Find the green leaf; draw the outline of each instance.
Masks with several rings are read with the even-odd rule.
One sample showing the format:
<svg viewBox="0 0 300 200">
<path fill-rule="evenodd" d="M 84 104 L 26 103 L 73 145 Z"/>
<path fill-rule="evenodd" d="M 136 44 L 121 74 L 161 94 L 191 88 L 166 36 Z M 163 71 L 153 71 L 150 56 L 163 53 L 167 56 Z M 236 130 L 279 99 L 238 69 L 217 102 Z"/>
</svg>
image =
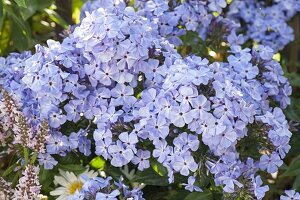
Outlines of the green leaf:
<svg viewBox="0 0 300 200">
<path fill-rule="evenodd" d="M 300 175 L 297 175 L 297 176 L 293 184 L 293 189 L 296 189 L 294 190 L 299 191 L 300 189 Z"/>
<path fill-rule="evenodd" d="M 37 10 L 42 10 L 49 7 L 50 6 L 54 3 L 55 3 L 55 0 L 32 0 L 30 1 L 35 1 L 35 6 Z"/>
<path fill-rule="evenodd" d="M 2 176 L 4 177 L 8 175 L 12 172 L 14 172 L 12 171 L 16 168 L 17 164 L 18 163 L 15 163 L 12 165 L 3 172 Z"/>
<path fill-rule="evenodd" d="M 86 171 L 86 167 L 85 167 L 81 165 L 72 164 L 68 164 L 62 165 L 63 164 L 58 164 L 58 168 L 63 170 L 66 171 L 73 172 L 78 175 L 79 174 L 84 173 L 82 172 Z"/>
<path fill-rule="evenodd" d="M 3 7 L 3 0 L 0 0 L 0 21 L 2 21 L 3 15 L 3 10 L 4 12 Z M 1 29 L 1 25 L 0 27 Z"/>
<path fill-rule="evenodd" d="M 299 87 L 300 77 L 300 75 L 298 73 L 290 72 L 292 73 L 287 73 L 285 74 L 288 79 L 289 79 L 291 85 L 295 87 Z"/>
<path fill-rule="evenodd" d="M 30 18 L 30 17 L 36 13 L 36 9 L 31 5 L 29 6 L 25 9 L 21 9 L 21 14 L 23 19 L 26 20 Z"/>
<path fill-rule="evenodd" d="M 291 105 L 287 107 L 286 111 L 285 112 L 288 118 L 293 120 L 297 122 L 300 122 L 300 115 L 299 117 L 300 111 L 300 99 L 295 98 L 291 98 Z"/>
<path fill-rule="evenodd" d="M 27 5 L 26 0 L 14 0 L 17 4 L 18 6 L 22 7 L 27 8 Z"/>
<path fill-rule="evenodd" d="M 173 190 L 169 191 L 169 193 L 166 197 L 167 200 L 182 200 L 189 194 L 191 193 L 187 190 L 179 189 L 180 190 L 176 189 L 178 190 Z"/>
<path fill-rule="evenodd" d="M 281 175 L 279 176 L 282 177 L 291 176 L 295 176 L 299 174 L 300 174 L 300 155 L 297 156 L 297 157 L 293 159 L 293 160 L 290 164 L 285 172 Z"/>
<path fill-rule="evenodd" d="M 66 29 L 68 26 L 67 22 L 60 16 L 59 17 L 58 13 L 53 10 L 49 9 L 45 9 L 44 11 L 49 15 L 50 19 L 61 26 Z"/>
<path fill-rule="evenodd" d="M 53 183 L 54 177 L 56 173 L 54 170 L 47 170 L 42 167 L 41 167 L 39 175 L 39 180 L 41 184 L 44 187 L 42 188 L 47 188 Z"/>
<path fill-rule="evenodd" d="M 20 11 L 18 7 L 16 6 L 12 6 L 10 7 L 6 7 L 8 15 L 13 21 L 17 23 L 19 27 L 27 32 L 30 32 L 30 29 L 24 20 L 23 21 L 21 14 L 20 16 Z"/>
<path fill-rule="evenodd" d="M 80 10 L 84 2 L 82 1 L 84 0 L 73 0 L 72 3 L 72 17 L 76 24 L 78 24 L 80 21 Z"/>
<path fill-rule="evenodd" d="M 213 199 L 213 195 L 208 189 L 207 191 L 199 192 L 193 192 L 186 196 L 187 197 L 183 200 L 211 200 Z"/>
<path fill-rule="evenodd" d="M 165 186 L 169 185 L 166 176 L 161 176 L 151 168 L 149 168 L 143 171 L 138 171 L 135 175 L 135 179 L 134 177 L 132 181 L 135 182 L 143 183 L 147 185 L 164 186 Z"/>
<path fill-rule="evenodd" d="M 129 6 L 133 7 L 135 3 L 135 0 L 130 0 L 129 5 Z"/>
<path fill-rule="evenodd" d="M 57 159 L 58 163 L 62 164 L 63 165 L 72 164 L 76 164 L 80 165 L 81 164 L 80 157 L 74 153 L 72 152 L 69 153 L 64 157 L 57 156 L 56 161 Z"/>
<path fill-rule="evenodd" d="M 113 177 L 113 179 L 118 180 L 121 175 L 123 175 L 120 169 L 121 168 L 114 167 L 110 165 L 106 165 L 105 168 L 104 172 L 105 171 L 109 176 Z"/>
<path fill-rule="evenodd" d="M 50 6 L 54 1 L 55 0 L 27 0 L 27 5 L 28 5 L 26 9 L 21 9 L 21 14 L 24 20 L 26 20 L 32 16 L 38 12 L 36 11 L 41 11 Z"/>
<path fill-rule="evenodd" d="M 164 176 L 168 174 L 166 173 L 168 173 L 166 168 L 160 163 L 156 160 L 154 160 L 154 159 L 150 161 L 150 164 L 154 171 L 161 176 Z"/>
<path fill-rule="evenodd" d="M 105 166 L 105 160 L 98 156 L 96 157 L 95 158 L 91 160 L 89 164 L 94 168 L 100 170 L 104 170 Z"/>
<path fill-rule="evenodd" d="M 6 18 L 6 13 L 5 9 L 2 8 L 4 7 L 1 8 L 2 5 L 3 7 L 2 0 L 0 0 L 0 2 L 1 6 L 0 4 L 0 12 L 1 12 L 0 16 L 1 14 L 0 19 L 0 34 L 2 31 L 3 25 Z"/>
<path fill-rule="evenodd" d="M 19 182 L 18 181 L 21 176 L 22 175 L 20 171 L 17 171 L 14 176 L 14 177 L 12 181 L 12 185 L 15 186 L 17 186 L 15 185 Z"/>
<path fill-rule="evenodd" d="M 21 28 L 18 23 L 14 22 L 12 24 L 12 32 L 11 39 L 13 43 L 12 42 L 12 47 L 20 51 L 23 51 L 28 49 L 30 45 L 29 42 L 29 40 L 26 35 L 26 32 L 22 29 Z"/>
</svg>

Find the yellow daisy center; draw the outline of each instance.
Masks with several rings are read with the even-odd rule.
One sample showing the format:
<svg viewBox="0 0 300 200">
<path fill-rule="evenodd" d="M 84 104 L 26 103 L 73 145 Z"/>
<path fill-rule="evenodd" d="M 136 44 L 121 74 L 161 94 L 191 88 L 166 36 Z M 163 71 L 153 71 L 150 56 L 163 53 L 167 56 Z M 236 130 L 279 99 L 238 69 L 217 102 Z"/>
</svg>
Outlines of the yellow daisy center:
<svg viewBox="0 0 300 200">
<path fill-rule="evenodd" d="M 78 181 L 74 181 L 76 182 L 71 183 L 69 187 L 68 186 L 69 194 L 72 195 L 78 190 L 79 191 L 82 187 L 83 183 L 82 185 L 82 182 Z"/>
</svg>

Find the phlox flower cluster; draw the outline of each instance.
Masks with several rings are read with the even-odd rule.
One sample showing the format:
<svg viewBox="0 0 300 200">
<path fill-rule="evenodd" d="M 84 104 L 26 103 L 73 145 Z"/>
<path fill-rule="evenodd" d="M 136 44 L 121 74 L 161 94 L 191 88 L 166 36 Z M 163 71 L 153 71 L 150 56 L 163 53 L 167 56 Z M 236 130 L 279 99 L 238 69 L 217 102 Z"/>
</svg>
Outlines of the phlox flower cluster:
<svg viewBox="0 0 300 200">
<path fill-rule="evenodd" d="M 176 46 L 183 44 L 179 36 L 186 35 L 186 31 L 192 31 L 197 33 L 202 39 L 206 38 L 208 33 L 213 26 L 222 26 L 222 24 L 226 24 L 226 27 L 235 28 L 235 24 L 221 17 L 215 17 L 212 12 L 222 13 L 222 9 L 227 6 L 226 0 L 214 0 L 204 1 L 190 0 L 184 1 L 154 0 L 146 1 L 140 0 L 135 2 L 135 5 L 138 9 L 140 14 L 146 17 L 152 21 L 158 26 L 159 32 L 163 37 L 167 38 L 170 42 Z"/>
<path fill-rule="evenodd" d="M 294 40 L 293 30 L 287 23 L 296 13 L 300 11 L 300 2 L 297 0 L 274 0 L 272 5 L 268 5 L 265 1 L 249 0 L 245 1 L 239 0 L 234 0 L 229 7 L 228 17 L 242 23 L 246 23 L 245 31 L 248 38 L 253 40 L 258 43 L 272 47 L 275 50 L 281 50 L 290 42 Z"/>
<path fill-rule="evenodd" d="M 261 46 L 251 51 L 234 46 L 231 54 L 228 58 L 228 63 L 215 62 L 209 65 L 208 60 L 193 56 L 184 59 L 178 58 L 167 66 L 169 70 L 162 84 L 143 92 L 140 99 L 147 108 L 147 113 L 155 119 L 149 119 L 145 127 L 149 127 L 148 134 L 149 139 L 153 141 L 154 147 L 153 156 L 168 169 L 169 181 L 173 182 L 173 174 L 177 172 L 184 176 L 190 176 L 203 164 L 198 156 L 202 153 L 199 144 L 203 143 L 208 146 L 210 151 L 206 152 L 205 164 L 215 176 L 215 184 L 224 186 L 224 191 L 231 193 L 235 191 L 236 187 L 243 187 L 242 181 L 249 180 L 254 186 L 255 182 L 253 177 L 259 169 L 265 170 L 269 173 L 275 172 L 282 163 L 282 159 L 290 148 L 288 142 L 291 135 L 282 110 L 278 107 L 274 108 L 270 107 L 270 102 L 278 102 L 284 109 L 289 103 L 289 96 L 291 92 L 291 88 L 281 69 L 274 73 L 273 68 L 280 65 L 272 59 L 273 54 L 267 47 Z M 264 146 L 259 150 L 267 150 L 266 154 L 262 155 L 260 161 L 254 161 L 251 157 L 245 158 L 240 157 L 237 147 L 241 141 L 248 137 L 267 137 Z M 166 141 L 173 137 L 173 145 Z M 164 133 L 168 132 L 167 138 Z"/>
<path fill-rule="evenodd" d="M 225 38 L 227 34 L 239 27 L 234 21 L 226 19 L 221 16 L 215 17 L 212 12 L 216 12 L 221 14 L 223 9 L 227 6 L 226 0 L 211 0 L 207 1 L 189 0 L 182 1 L 170 0 L 151 0 L 147 1 L 143 0 L 137 0 L 134 5 L 138 14 L 145 17 L 152 22 L 152 26 L 156 26 L 158 29 L 158 34 L 167 39 L 172 44 L 178 46 L 183 44 L 179 36 L 185 35 L 188 31 L 192 31 L 198 34 L 203 40 L 216 28 L 220 28 L 220 35 Z M 112 3 L 105 0 L 98 0 L 96 1 L 88 1 L 83 7 L 81 11 L 81 16 L 85 16 L 85 12 L 90 12 L 100 7 L 109 8 L 111 7 Z M 115 0 L 113 5 L 124 6 L 125 3 L 121 0 Z"/>
<path fill-rule="evenodd" d="M 271 5 L 263 1 L 253 0 L 247 1 L 235 0 L 229 3 L 225 0 L 211 0 L 207 1 L 197 0 L 186 0 L 182 1 L 170 0 L 152 0 L 148 1 L 142 0 L 137 0 L 134 5 L 140 15 L 148 18 L 152 23 L 158 27 L 159 34 L 167 39 L 176 46 L 183 45 L 180 36 L 185 35 L 188 31 L 192 31 L 198 34 L 200 38 L 204 40 L 208 37 L 213 36 L 213 38 L 218 37 L 224 39 L 230 34 L 237 35 L 242 32 L 246 31 L 245 39 L 251 39 L 260 44 L 271 47 L 276 51 L 281 50 L 290 42 L 294 40 L 293 29 L 287 23 L 296 13 L 300 11 L 300 2 L 296 0 L 289 0 L 285 1 L 279 0 L 274 0 Z M 97 0 L 95 1 L 88 1 L 83 7 L 81 15 L 83 18 L 86 12 L 90 12 L 100 7 L 109 8 L 113 7 L 125 6 L 128 1 L 116 0 L 113 3 L 106 0 Z M 240 27 L 245 24 L 245 29 Z M 228 7 L 230 8 L 224 11 Z"/>
<path fill-rule="evenodd" d="M 214 175 L 215 185 L 222 186 L 225 192 L 232 193 L 245 189 L 248 193 L 261 200 L 269 187 L 262 185 L 262 179 L 256 174 L 260 169 L 272 174 L 283 164 L 282 160 L 290 149 L 289 142 L 291 135 L 287 121 L 282 111 L 290 103 L 291 87 L 284 76 L 280 64 L 272 59 L 274 52 L 270 47 L 259 45 L 252 49 L 242 48 L 239 42 L 232 42 L 226 62 L 209 62 L 207 59 L 192 55 L 184 58 L 177 53 L 173 44 L 179 45 L 179 39 L 170 39 L 171 36 L 178 37 L 176 31 L 178 24 L 184 25 L 187 30 L 197 31 L 199 25 L 206 28 L 212 18 L 211 11 L 221 12 L 226 5 L 226 1 L 188 1 L 170 8 L 166 1 L 137 1 L 138 13 L 131 7 L 126 7 L 126 2 L 116 0 L 112 1 L 99 1 L 99 8 L 91 12 L 84 12 L 85 16 L 80 23 L 61 43 L 51 40 L 47 41 L 48 47 L 37 45 L 35 53 L 12 54 L 2 62 L 1 75 L 5 80 L 2 84 L 7 91 L 20 99 L 23 112 L 30 125 L 42 124 L 43 119 L 49 123 L 50 135 L 46 142 L 46 151 L 39 151 L 38 161 L 48 170 L 58 163 L 52 156 L 57 155 L 64 156 L 71 151 L 78 151 L 85 156 L 99 155 L 116 168 L 132 163 L 141 171 L 150 167 L 150 158 L 155 159 L 167 169 L 169 182 L 173 184 L 175 173 L 187 177 L 188 182 L 183 184 L 188 191 L 202 191 L 194 184 L 201 171 L 208 171 Z M 78 199 L 91 195 L 97 199 L 115 199 L 120 193 L 129 198 L 142 199 L 140 190 L 130 191 L 122 182 L 116 183 L 117 189 L 111 186 L 111 179 L 93 178 L 87 180 L 80 191 L 76 193 Z M 259 159 L 244 154 L 240 148 L 249 141 L 254 141 Z M 61 130 L 67 124 L 86 124 L 77 131 L 67 134 Z M 93 9 L 93 4 L 88 4 L 85 9 Z M 239 37 L 233 34 L 229 38 Z M 199 13 L 207 13 L 203 17 Z"/>
</svg>

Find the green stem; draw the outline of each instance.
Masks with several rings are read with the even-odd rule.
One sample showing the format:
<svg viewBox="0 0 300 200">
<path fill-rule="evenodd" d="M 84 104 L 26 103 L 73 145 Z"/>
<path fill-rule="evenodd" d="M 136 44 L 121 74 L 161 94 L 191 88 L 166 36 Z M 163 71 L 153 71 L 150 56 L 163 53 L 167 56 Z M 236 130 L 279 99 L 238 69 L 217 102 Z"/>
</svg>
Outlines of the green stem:
<svg viewBox="0 0 300 200">
<path fill-rule="evenodd" d="M 34 153 L 32 157 L 31 156 L 31 160 L 30 164 L 33 165 L 35 162 L 37 158 L 37 153 Z"/>
<path fill-rule="evenodd" d="M 28 165 L 29 157 L 29 152 L 27 148 L 25 147 L 23 147 L 24 154 L 25 166 Z"/>
</svg>

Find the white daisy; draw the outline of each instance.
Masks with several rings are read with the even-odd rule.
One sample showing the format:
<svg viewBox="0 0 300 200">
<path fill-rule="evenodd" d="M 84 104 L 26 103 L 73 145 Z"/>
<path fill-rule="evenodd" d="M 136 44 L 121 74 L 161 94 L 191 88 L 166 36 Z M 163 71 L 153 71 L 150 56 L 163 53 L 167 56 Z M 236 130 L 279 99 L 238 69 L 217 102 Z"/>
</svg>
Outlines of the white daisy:
<svg viewBox="0 0 300 200">
<path fill-rule="evenodd" d="M 57 199 L 58 200 L 68 200 L 68 198 L 72 196 L 75 192 L 80 190 L 85 182 L 85 179 L 81 178 L 84 177 L 93 178 L 97 177 L 98 173 L 93 171 L 88 171 L 88 170 L 81 174 L 77 176 L 72 172 L 65 171 L 61 170 L 59 170 L 59 172 L 61 176 L 56 176 L 54 177 L 54 181 L 55 185 L 60 185 L 62 186 L 55 189 L 56 190 L 50 192 L 50 195 L 54 196 L 58 196 Z"/>
</svg>

